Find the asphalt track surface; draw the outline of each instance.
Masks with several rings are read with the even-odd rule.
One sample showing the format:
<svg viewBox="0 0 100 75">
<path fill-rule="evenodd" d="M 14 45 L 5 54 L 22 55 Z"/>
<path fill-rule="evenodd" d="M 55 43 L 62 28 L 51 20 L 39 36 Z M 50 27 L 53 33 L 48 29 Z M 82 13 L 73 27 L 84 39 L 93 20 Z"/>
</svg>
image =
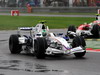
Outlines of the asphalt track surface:
<svg viewBox="0 0 100 75">
<path fill-rule="evenodd" d="M 53 17 L 95 17 L 95 15 L 57 15 L 45 14 L 38 14 L 28 13 L 30 14 L 26 13 L 20 13 L 20 16 L 40 16 Z M 0 15 L 12 15 L 9 13 L 0 13 Z"/>
<path fill-rule="evenodd" d="M 69 56 L 55 57 L 46 57 L 46 59 L 35 59 L 37 58 L 33 55 L 28 55 L 24 53 L 18 54 L 10 54 L 10 53 L 8 45 L 8 40 L 10 35 L 12 34 L 16 34 L 16 30 L 14 31 L 0 31 L 0 75 L 100 75 L 100 53 L 98 52 L 87 52 L 86 55 L 82 58 L 75 58 L 75 56 L 73 55 Z M 58 30 L 56 29 L 54 29 L 50 31 L 57 33 L 58 31 L 61 32 L 65 32 L 66 29 L 62 29 Z"/>
</svg>

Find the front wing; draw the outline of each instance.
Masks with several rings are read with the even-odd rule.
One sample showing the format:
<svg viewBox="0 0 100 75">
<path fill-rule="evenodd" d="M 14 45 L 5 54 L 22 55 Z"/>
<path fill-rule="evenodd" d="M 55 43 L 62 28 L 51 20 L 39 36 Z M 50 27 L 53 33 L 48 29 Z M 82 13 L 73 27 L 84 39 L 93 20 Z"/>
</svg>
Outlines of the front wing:
<svg viewBox="0 0 100 75">
<path fill-rule="evenodd" d="M 53 48 L 48 47 L 46 51 L 46 54 L 49 55 L 64 54 L 67 55 L 67 54 L 70 55 L 68 54 L 81 53 L 86 51 L 87 50 L 82 50 L 84 49 L 80 46 L 78 47 L 76 47 L 69 50 L 60 50 Z"/>
</svg>

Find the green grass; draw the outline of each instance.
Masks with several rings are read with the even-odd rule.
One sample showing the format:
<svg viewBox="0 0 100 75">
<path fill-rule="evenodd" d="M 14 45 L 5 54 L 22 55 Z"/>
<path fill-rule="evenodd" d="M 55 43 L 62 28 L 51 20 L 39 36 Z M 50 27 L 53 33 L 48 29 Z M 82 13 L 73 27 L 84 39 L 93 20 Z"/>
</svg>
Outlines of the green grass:
<svg viewBox="0 0 100 75">
<path fill-rule="evenodd" d="M 86 41 L 87 46 L 86 44 L 87 49 L 88 48 L 99 49 L 100 49 L 100 41 Z"/>
<path fill-rule="evenodd" d="M 19 27 L 27 27 L 34 26 L 41 20 L 46 20 L 47 21 L 46 25 L 50 27 L 48 28 L 54 28 L 52 29 L 57 28 L 64 28 L 68 27 L 68 26 L 73 24 L 73 25 L 77 26 L 84 23 L 85 22 L 89 23 L 94 20 L 94 18 L 86 17 L 46 17 L 32 16 L 0 16 L 0 30 L 13 30 L 18 28 Z"/>
</svg>

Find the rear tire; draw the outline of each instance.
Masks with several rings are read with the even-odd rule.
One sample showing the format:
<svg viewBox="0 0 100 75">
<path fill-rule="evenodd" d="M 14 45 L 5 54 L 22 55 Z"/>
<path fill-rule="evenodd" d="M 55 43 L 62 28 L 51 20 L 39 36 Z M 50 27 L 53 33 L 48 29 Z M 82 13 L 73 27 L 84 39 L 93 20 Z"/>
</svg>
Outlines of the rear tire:
<svg viewBox="0 0 100 75">
<path fill-rule="evenodd" d="M 9 39 L 9 48 L 11 53 L 14 54 L 19 54 L 22 50 L 22 46 L 23 45 L 19 44 L 19 40 L 17 39 L 21 36 L 17 34 L 13 34 L 15 35 L 11 35 Z"/>
<path fill-rule="evenodd" d="M 85 41 L 83 37 L 81 36 L 76 36 L 73 40 L 72 45 L 73 49 L 75 47 L 81 46 L 85 51 L 86 42 Z M 86 52 L 86 51 L 78 53 L 74 53 L 75 56 L 79 58 L 84 56 Z"/>
<path fill-rule="evenodd" d="M 94 25 L 91 31 L 92 35 L 93 33 L 93 38 L 99 38 L 100 36 L 100 29 L 99 25 Z"/>
<path fill-rule="evenodd" d="M 38 39 L 34 40 L 34 46 L 35 56 L 39 59 L 44 59 L 46 56 L 45 51 L 46 53 L 47 46 L 47 42 L 45 38 L 36 38 Z"/>
</svg>

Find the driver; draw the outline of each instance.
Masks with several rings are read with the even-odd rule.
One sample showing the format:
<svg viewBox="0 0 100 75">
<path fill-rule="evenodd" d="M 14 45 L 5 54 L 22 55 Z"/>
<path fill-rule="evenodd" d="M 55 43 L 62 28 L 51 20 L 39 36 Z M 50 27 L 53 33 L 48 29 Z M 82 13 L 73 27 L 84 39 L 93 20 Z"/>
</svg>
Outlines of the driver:
<svg viewBox="0 0 100 75">
<path fill-rule="evenodd" d="M 47 33 L 45 29 L 42 30 L 42 35 L 45 36 L 47 35 Z"/>
</svg>

